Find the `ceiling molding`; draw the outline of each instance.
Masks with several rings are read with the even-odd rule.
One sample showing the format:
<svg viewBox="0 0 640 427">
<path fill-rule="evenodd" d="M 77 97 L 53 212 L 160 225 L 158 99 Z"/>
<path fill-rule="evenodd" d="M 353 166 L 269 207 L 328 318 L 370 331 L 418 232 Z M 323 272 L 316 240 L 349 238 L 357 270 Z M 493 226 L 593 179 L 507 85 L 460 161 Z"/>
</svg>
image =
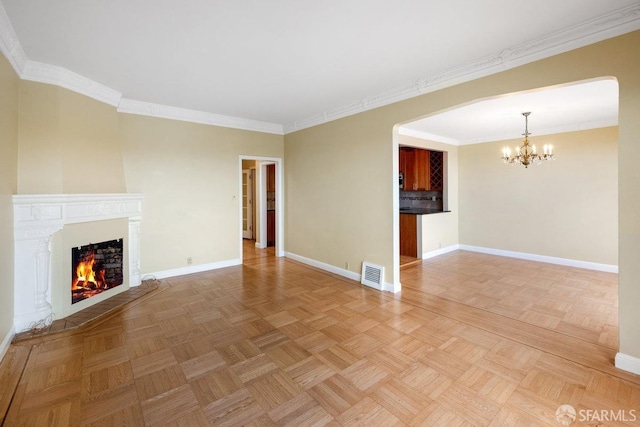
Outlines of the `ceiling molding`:
<svg viewBox="0 0 640 427">
<path fill-rule="evenodd" d="M 118 112 L 156 117 L 216 126 L 260 132 L 280 135 L 284 135 L 282 125 L 278 124 L 222 115 L 211 113 L 157 104 L 123 98 L 118 105 Z"/>
<path fill-rule="evenodd" d="M 10 21 L 2 2 L 0 2 L 0 50 L 11 64 L 17 74 L 21 76 L 25 65 L 27 61 L 26 55 Z"/>
<path fill-rule="evenodd" d="M 512 134 L 504 134 L 481 138 L 466 140 L 459 140 L 408 128 L 400 127 L 398 131 L 400 135 L 413 137 L 424 140 L 438 142 L 450 145 L 459 146 L 491 142 L 520 139 L 519 136 Z M 538 136 L 550 135 L 571 132 L 601 128 L 615 126 L 619 125 L 616 117 L 615 119 L 577 123 L 573 123 L 561 126 L 537 129 L 535 133 L 531 133 L 532 139 Z"/>
<path fill-rule="evenodd" d="M 405 84 L 378 95 L 361 99 L 350 104 L 283 125 L 285 134 L 293 132 L 390 104 L 513 68 L 529 63 L 640 29 L 640 5 L 637 4 L 620 10 L 550 34 L 545 37 L 516 46 L 459 67 L 452 68 Z"/>
<path fill-rule="evenodd" d="M 283 128 L 280 124 L 264 122 L 162 105 L 138 101 L 122 98 L 122 93 L 62 67 L 29 60 L 26 55 L 11 23 L 2 2 L 0 2 L 0 50 L 10 63 L 18 76 L 22 79 L 55 85 L 89 97 L 117 108 L 119 112 L 157 117 L 223 127 L 283 135 Z"/>
<path fill-rule="evenodd" d="M 122 94 L 106 86 L 61 67 L 56 66 L 34 61 L 28 60 L 21 76 L 22 79 L 55 85 L 81 94 L 116 107 L 121 100 Z"/>
<path fill-rule="evenodd" d="M 632 6 L 562 30 L 536 40 L 504 50 L 498 53 L 464 65 L 439 72 L 399 86 L 379 94 L 359 99 L 349 104 L 304 118 L 284 125 L 174 107 L 126 99 L 120 92 L 61 67 L 28 60 L 4 7 L 0 1 L 0 50 L 9 61 L 16 72 L 23 79 L 57 85 L 116 107 L 122 112 L 198 123 L 282 135 L 404 100 L 492 74 L 626 33 L 640 29 L 640 4 Z"/>
</svg>

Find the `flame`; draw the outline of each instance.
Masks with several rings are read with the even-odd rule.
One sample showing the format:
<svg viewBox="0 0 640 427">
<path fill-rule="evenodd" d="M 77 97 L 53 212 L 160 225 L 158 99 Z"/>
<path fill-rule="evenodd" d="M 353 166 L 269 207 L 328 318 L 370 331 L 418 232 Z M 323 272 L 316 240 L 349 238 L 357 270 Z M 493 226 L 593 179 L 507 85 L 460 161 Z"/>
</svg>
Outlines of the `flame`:
<svg viewBox="0 0 640 427">
<path fill-rule="evenodd" d="M 94 252 L 90 252 L 92 253 L 83 260 L 79 262 L 76 268 L 76 277 L 72 285 L 72 289 L 79 289 L 78 283 L 83 282 L 86 284 L 93 283 L 97 286 L 98 285 L 93 267 L 95 263 Z"/>
</svg>

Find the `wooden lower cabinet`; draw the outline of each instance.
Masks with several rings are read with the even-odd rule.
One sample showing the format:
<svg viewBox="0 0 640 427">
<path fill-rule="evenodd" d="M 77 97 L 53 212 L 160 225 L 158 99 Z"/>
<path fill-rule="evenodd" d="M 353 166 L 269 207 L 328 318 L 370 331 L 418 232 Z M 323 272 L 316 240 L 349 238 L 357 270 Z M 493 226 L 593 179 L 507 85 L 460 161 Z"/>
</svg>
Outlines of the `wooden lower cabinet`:
<svg viewBox="0 0 640 427">
<path fill-rule="evenodd" d="M 276 224 L 275 217 L 276 212 L 273 210 L 269 210 L 267 213 L 267 246 L 275 246 L 276 240 Z"/>
<path fill-rule="evenodd" d="M 399 214 L 400 232 L 400 256 L 408 256 L 416 258 L 418 257 L 418 229 L 417 222 L 420 217 L 418 215 L 404 214 Z"/>
</svg>

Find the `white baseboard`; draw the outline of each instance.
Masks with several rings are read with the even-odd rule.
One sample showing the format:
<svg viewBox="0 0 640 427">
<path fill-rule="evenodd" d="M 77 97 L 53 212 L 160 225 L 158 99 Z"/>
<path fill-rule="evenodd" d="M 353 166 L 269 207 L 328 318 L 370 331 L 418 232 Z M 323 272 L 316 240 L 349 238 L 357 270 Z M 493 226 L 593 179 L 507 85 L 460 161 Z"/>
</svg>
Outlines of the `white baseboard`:
<svg viewBox="0 0 640 427">
<path fill-rule="evenodd" d="M 621 353 L 617 352 L 615 359 L 615 367 L 619 369 L 633 373 L 640 376 L 640 358 L 638 358 Z"/>
<path fill-rule="evenodd" d="M 567 259 L 533 254 L 518 252 L 488 248 L 466 245 L 458 245 L 459 249 L 464 250 L 495 255 L 522 259 L 534 261 L 554 264 L 599 271 L 614 273 L 618 273 L 618 266 L 616 265 L 602 264 L 577 260 Z"/>
<path fill-rule="evenodd" d="M 15 335 L 15 328 L 12 326 L 11 328 L 0 344 L 0 362 L 2 361 L 8 350 Z"/>
<path fill-rule="evenodd" d="M 451 252 L 460 249 L 460 245 L 456 244 L 447 247 L 427 252 L 422 253 L 422 258 L 423 260 L 431 258 Z"/>
<path fill-rule="evenodd" d="M 310 266 L 339 275 L 346 278 L 360 282 L 361 278 L 360 274 L 322 262 L 289 252 L 285 252 L 286 257 Z M 375 286 L 369 286 L 375 289 L 394 293 L 399 292 L 401 289 L 400 285 L 396 286 L 390 283 L 384 282 L 383 286 L 379 287 Z"/>
<path fill-rule="evenodd" d="M 158 279 L 162 279 L 207 271 L 233 266 L 239 265 L 243 262 L 238 258 L 234 259 L 228 260 L 213 263 L 197 265 L 182 268 L 160 271 L 160 272 L 144 274 L 142 275 L 143 279 L 147 276 L 152 276 Z"/>
</svg>

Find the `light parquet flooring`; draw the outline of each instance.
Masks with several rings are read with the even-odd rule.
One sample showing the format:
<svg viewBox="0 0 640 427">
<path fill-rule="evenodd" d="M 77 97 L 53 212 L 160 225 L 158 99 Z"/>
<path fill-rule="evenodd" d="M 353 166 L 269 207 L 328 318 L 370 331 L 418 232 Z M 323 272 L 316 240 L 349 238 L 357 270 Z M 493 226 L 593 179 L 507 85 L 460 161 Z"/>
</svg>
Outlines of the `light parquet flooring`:
<svg viewBox="0 0 640 427">
<path fill-rule="evenodd" d="M 420 265 L 403 269 L 401 275 L 403 288 L 436 296 L 570 336 L 614 349 L 618 349 L 618 313 L 617 274 L 555 265 L 464 251 L 458 251 L 423 261 Z"/>
<path fill-rule="evenodd" d="M 30 353 L 4 422 L 8 426 L 118 426 L 122 425 L 175 426 L 243 425 L 260 426 L 286 425 L 381 426 L 404 425 L 435 426 L 477 425 L 490 426 L 539 425 L 557 426 L 555 410 L 564 403 L 581 410 L 640 410 L 640 377 L 613 368 L 614 341 L 601 338 L 611 313 L 597 305 L 600 297 L 613 294 L 606 277 L 594 272 L 594 280 L 577 278 L 574 270 L 547 270 L 546 265 L 531 267 L 540 278 L 533 285 L 536 298 L 514 291 L 505 294 L 499 283 L 510 289 L 526 287 L 522 265 L 518 260 L 495 259 L 502 272 L 482 267 L 489 259 L 461 252 L 402 270 L 403 292 L 399 295 L 381 293 L 345 279 L 248 247 L 243 265 L 161 281 L 160 289 L 138 303 L 127 305 L 100 322 L 29 344 Z M 561 311 L 585 318 L 577 325 L 595 333 L 574 333 L 572 328 L 558 328 L 562 321 L 574 325 L 579 317 L 559 317 Z M 523 311 L 562 318 L 557 324 L 544 317 L 516 315 L 517 304 L 510 298 L 521 299 Z M 576 297 L 591 295 L 589 309 L 577 308 Z M 541 286 L 563 276 L 556 291 Z M 511 310 L 488 310 L 492 303 Z M 635 425 L 621 420 L 606 425 Z M 465 292 L 455 278 L 471 286 Z"/>
</svg>

